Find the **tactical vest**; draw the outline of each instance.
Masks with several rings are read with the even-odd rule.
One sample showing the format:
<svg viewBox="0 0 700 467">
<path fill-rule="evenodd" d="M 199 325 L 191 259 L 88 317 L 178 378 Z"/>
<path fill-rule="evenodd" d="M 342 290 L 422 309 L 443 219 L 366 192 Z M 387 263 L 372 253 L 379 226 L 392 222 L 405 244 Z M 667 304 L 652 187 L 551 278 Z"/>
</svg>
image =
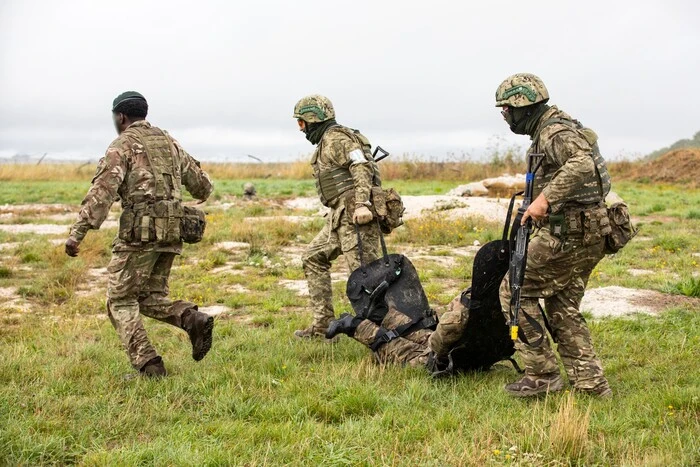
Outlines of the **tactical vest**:
<svg viewBox="0 0 700 467">
<path fill-rule="evenodd" d="M 588 142 L 592 149 L 591 156 L 595 166 L 596 178 L 583 183 L 580 187 L 570 194 L 564 205 L 576 203 L 586 205 L 598 203 L 603 201 L 611 189 L 611 179 L 605 161 L 600 152 L 597 142 L 597 135 L 591 130 L 585 127 L 576 120 L 571 121 L 563 118 L 553 117 L 545 121 L 533 137 L 531 153 L 540 153 L 539 140 L 541 132 L 547 127 L 554 124 L 562 124 L 574 130 Z M 556 170 L 540 171 L 536 176 L 533 191 L 534 200 L 550 182 Z M 566 129 L 563 128 L 552 135 Z"/>
<path fill-rule="evenodd" d="M 323 138 L 317 148 L 312 164 L 314 172 L 317 191 L 321 201 L 324 206 L 328 206 L 332 204 L 344 193 L 354 188 L 354 182 L 350 171 L 349 166 L 344 166 L 322 171 L 318 169 L 317 160 L 322 151 Z M 365 158 L 370 162 L 373 172 L 373 186 L 381 186 L 381 182 L 378 168 L 373 158 L 371 151 L 371 145 L 366 137 L 357 130 L 347 128 L 340 125 L 329 127 L 328 131 L 340 131 L 354 141 L 360 144 Z"/>
<path fill-rule="evenodd" d="M 133 126 L 124 130 L 123 135 L 137 140 L 144 147 L 144 155 L 153 178 L 152 191 L 144 192 L 145 187 L 135 186 L 135 182 L 127 179 L 127 191 L 123 205 L 123 211 L 120 220 L 119 237 L 128 243 L 144 243 L 155 242 L 161 244 L 180 243 L 180 224 L 183 214 L 181 187 L 181 163 L 179 154 L 173 147 L 172 140 L 161 130 L 155 127 Z"/>
</svg>

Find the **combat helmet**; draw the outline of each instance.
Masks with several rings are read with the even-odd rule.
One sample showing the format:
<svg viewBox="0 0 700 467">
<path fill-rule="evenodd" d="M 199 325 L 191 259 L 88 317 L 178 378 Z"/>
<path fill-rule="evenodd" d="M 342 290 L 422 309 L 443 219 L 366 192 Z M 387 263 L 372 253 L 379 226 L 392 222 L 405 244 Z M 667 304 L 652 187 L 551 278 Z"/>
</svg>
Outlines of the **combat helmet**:
<svg viewBox="0 0 700 467">
<path fill-rule="evenodd" d="M 297 119 L 301 119 L 308 123 L 318 123 L 333 119 L 335 118 L 335 112 L 332 103 L 328 98 L 321 95 L 314 94 L 301 98 L 295 106 L 293 117 Z"/>
<path fill-rule="evenodd" d="M 526 73 L 519 73 L 508 77 L 500 84 L 496 91 L 496 107 L 510 106 L 515 108 L 528 106 L 549 100 L 549 95 L 547 89 L 541 79 L 534 74 Z"/>
</svg>

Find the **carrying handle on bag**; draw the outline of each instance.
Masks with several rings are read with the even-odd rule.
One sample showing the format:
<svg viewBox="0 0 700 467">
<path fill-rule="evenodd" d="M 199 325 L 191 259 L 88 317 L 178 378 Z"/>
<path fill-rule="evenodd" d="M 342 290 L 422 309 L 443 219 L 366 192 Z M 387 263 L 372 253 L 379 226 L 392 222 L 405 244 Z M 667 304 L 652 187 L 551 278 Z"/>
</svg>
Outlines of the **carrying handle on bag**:
<svg viewBox="0 0 700 467">
<path fill-rule="evenodd" d="M 364 269 L 365 264 L 363 254 L 363 245 L 359 229 L 359 224 L 354 222 L 354 227 L 356 234 L 357 238 L 358 250 L 358 258 L 360 263 L 360 267 Z M 382 252 L 385 263 L 385 265 L 389 266 L 389 259 L 388 252 L 384 237 L 379 224 L 379 219 L 377 218 L 376 224 L 379 235 Z"/>
</svg>

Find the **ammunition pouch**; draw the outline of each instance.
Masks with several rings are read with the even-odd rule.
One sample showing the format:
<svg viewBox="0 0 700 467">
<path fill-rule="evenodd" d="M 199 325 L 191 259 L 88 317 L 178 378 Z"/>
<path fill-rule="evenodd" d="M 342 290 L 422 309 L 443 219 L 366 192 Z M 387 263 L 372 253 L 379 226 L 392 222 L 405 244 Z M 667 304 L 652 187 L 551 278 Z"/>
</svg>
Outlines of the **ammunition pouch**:
<svg viewBox="0 0 700 467">
<path fill-rule="evenodd" d="M 592 245 L 599 243 L 607 235 L 611 232 L 610 223 L 605 205 L 602 203 L 591 207 L 583 208 L 565 208 L 564 211 L 556 214 L 550 214 L 549 219 L 549 224 L 550 232 L 556 237 L 563 239 L 569 236 L 582 237 L 584 246 Z"/>
<path fill-rule="evenodd" d="M 160 200 L 152 203 L 139 203 L 129 207 L 125 207 L 120 217 L 118 238 L 127 243 L 145 243 L 172 244 L 181 242 L 181 223 L 184 215 L 183 208 L 180 202 L 176 200 Z"/>
<path fill-rule="evenodd" d="M 206 225 L 205 212 L 196 208 L 188 206 L 184 206 L 184 211 L 180 226 L 180 237 L 183 242 L 191 244 L 200 242 L 203 237 Z"/>
<path fill-rule="evenodd" d="M 615 254 L 621 249 L 638 233 L 638 229 L 634 227 L 631 221 L 628 206 L 623 202 L 619 202 L 613 204 L 607 208 L 607 216 L 609 220 L 610 233 L 605 236 L 605 254 Z"/>
</svg>

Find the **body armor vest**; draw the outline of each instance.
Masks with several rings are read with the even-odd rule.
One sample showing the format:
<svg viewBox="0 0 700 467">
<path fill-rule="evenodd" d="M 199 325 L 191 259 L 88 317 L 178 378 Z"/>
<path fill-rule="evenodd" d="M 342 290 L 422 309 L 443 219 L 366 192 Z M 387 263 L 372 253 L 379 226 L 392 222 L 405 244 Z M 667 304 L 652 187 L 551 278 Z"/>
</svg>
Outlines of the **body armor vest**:
<svg viewBox="0 0 700 467">
<path fill-rule="evenodd" d="M 324 206 L 328 206 L 332 204 L 344 193 L 354 188 L 354 182 L 348 165 L 326 170 L 320 170 L 316 161 L 322 150 L 323 138 L 317 149 L 317 154 L 314 158 L 313 167 L 315 178 L 316 187 L 321 201 Z M 373 170 L 373 186 L 381 186 L 378 167 L 374 161 L 371 151 L 371 145 L 366 137 L 357 130 L 353 130 L 339 125 L 330 127 L 327 131 L 340 131 L 354 141 L 360 144 L 366 160 L 370 162 Z"/>
<path fill-rule="evenodd" d="M 545 128 L 554 124 L 562 124 L 572 129 L 582 136 L 589 144 L 592 150 L 591 154 L 595 167 L 595 178 L 585 182 L 571 194 L 563 206 L 573 204 L 588 205 L 602 202 L 610 191 L 611 185 L 611 179 L 605 161 L 600 152 L 597 142 L 597 135 L 591 130 L 584 127 L 578 121 L 555 117 L 547 119 L 533 137 L 530 153 L 543 152 L 539 146 L 540 135 Z M 535 199 L 550 182 L 554 174 L 559 167 L 550 166 L 550 170 L 544 169 L 536 175 L 533 188 L 533 199 Z"/>
<path fill-rule="evenodd" d="M 155 127 L 133 126 L 126 129 L 122 135 L 134 138 L 142 145 L 148 170 L 152 176 L 150 184 L 138 179 L 139 175 L 133 169 L 127 176 L 127 189 L 122 203 L 123 211 L 120 220 L 119 237 L 128 243 L 144 243 L 155 242 L 161 244 L 171 244 L 181 242 L 180 225 L 183 214 L 181 187 L 181 162 L 178 152 L 174 150 L 172 140 L 161 130 Z M 134 164 L 140 162 L 134 157 Z"/>
</svg>

